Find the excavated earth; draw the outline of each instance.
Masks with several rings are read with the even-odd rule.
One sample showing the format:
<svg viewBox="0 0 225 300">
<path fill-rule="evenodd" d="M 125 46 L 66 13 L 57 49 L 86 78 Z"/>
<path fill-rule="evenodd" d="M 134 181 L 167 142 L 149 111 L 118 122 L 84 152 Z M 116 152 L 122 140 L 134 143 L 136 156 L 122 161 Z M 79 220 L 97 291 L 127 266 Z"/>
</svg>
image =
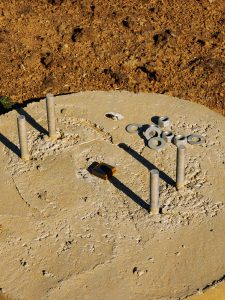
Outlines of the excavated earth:
<svg viewBox="0 0 225 300">
<path fill-rule="evenodd" d="M 224 278 L 225 270 L 225 198 L 224 194 L 225 176 L 225 122 L 224 117 L 198 104 L 165 95 L 123 92 L 84 92 L 56 97 L 57 126 L 60 138 L 53 141 L 46 138 L 46 113 L 44 100 L 29 105 L 1 116 L 0 121 L 1 130 L 0 139 L 0 200 L 0 286 L 2 295 L 7 295 L 13 299 L 35 300 L 44 299 L 64 299 L 89 300 L 124 299 L 133 300 L 152 299 L 156 300 L 183 299 Z M 199 133 L 205 137 L 206 141 L 203 145 L 187 145 L 186 162 L 186 187 L 179 192 L 174 188 L 176 152 L 176 147 L 169 143 L 160 151 L 154 151 L 147 147 L 142 135 L 127 133 L 125 128 L 128 123 L 150 124 L 153 116 L 168 115 L 171 119 L 171 130 L 177 134 Z M 149 215 L 149 170 L 154 168 L 160 169 L 160 215 Z M 27 131 L 31 160 L 26 162 L 20 159 L 19 154 L 16 120 L 18 113 L 25 115 L 27 120 Z M 116 167 L 117 172 L 108 182 L 90 174 L 88 170 L 89 166 L 96 161 L 108 163 Z M 124 118 L 117 121 L 109 117 L 113 112 L 120 113 Z"/>
<path fill-rule="evenodd" d="M 37 1 L 23 0 L 0 0 L 0 96 L 9 96 L 14 101 L 20 102 L 31 99 L 44 97 L 47 92 L 61 94 L 91 90 L 122 90 L 152 92 L 170 95 L 200 103 L 225 115 L 225 83 L 224 79 L 225 65 L 225 16 L 225 0 L 190 0 L 186 1 L 174 0 L 124 0 L 88 0 L 84 1 L 70 0 L 41 0 Z"/>
</svg>

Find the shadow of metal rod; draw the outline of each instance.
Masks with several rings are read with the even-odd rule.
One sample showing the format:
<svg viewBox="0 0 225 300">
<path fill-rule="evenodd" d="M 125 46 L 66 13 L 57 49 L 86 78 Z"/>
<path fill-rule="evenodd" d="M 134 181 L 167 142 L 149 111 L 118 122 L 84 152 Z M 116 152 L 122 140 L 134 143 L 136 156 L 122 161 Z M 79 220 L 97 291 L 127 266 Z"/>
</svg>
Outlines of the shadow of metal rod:
<svg viewBox="0 0 225 300">
<path fill-rule="evenodd" d="M 27 122 L 35 129 L 41 133 L 47 135 L 48 133 L 48 131 L 38 123 L 37 122 L 34 118 L 21 107 L 17 109 L 16 109 L 19 114 L 25 116 Z"/>
<path fill-rule="evenodd" d="M 18 156 L 20 157 L 20 149 L 13 143 L 1 133 L 0 134 L 0 142 L 4 144 L 7 148 L 13 152 Z"/>
<path fill-rule="evenodd" d="M 118 146 L 125 151 L 130 155 L 133 157 L 142 164 L 150 171 L 153 169 L 158 169 L 155 165 L 151 163 L 146 159 L 130 147 L 127 145 L 123 143 L 120 143 Z M 172 186 L 173 188 L 175 185 L 175 181 L 171 178 L 165 173 L 163 171 L 159 170 L 159 177 L 163 180 L 168 184 Z"/>
<path fill-rule="evenodd" d="M 117 189 L 121 191 L 127 196 L 130 198 L 136 203 L 140 206 L 148 211 L 149 211 L 149 205 L 144 201 L 136 194 L 126 186 L 119 180 L 115 177 L 113 176 L 109 178 L 109 180 Z"/>
</svg>

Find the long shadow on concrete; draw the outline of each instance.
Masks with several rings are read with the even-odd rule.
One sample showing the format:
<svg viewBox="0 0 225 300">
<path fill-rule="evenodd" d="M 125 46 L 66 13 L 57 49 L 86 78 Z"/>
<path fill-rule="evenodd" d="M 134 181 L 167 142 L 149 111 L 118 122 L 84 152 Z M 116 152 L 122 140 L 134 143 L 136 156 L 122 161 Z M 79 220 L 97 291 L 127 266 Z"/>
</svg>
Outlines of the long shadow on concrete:
<svg viewBox="0 0 225 300">
<path fill-rule="evenodd" d="M 37 123 L 35 119 L 21 107 L 16 109 L 18 113 L 25 116 L 27 122 L 34 128 L 41 133 L 47 135 L 48 133 L 48 131 L 38 123 Z"/>
<path fill-rule="evenodd" d="M 149 211 L 149 204 L 148 204 L 144 201 L 136 194 L 126 186 L 119 180 L 115 177 L 113 176 L 109 178 L 109 180 L 117 189 L 121 190 L 124 194 L 130 198 L 136 203 L 140 206 L 148 211 Z"/>
<path fill-rule="evenodd" d="M 6 137 L 1 133 L 0 134 L 0 142 L 4 144 L 7 148 L 13 152 L 18 156 L 20 156 L 20 149 Z"/>
<path fill-rule="evenodd" d="M 120 143 L 118 146 L 129 154 L 146 167 L 149 171 L 153 169 L 158 169 L 157 167 L 142 156 L 137 152 L 130 147 L 124 143 Z M 159 169 L 159 174 L 160 178 L 166 182 L 167 184 L 172 186 L 173 188 L 175 185 L 175 181 L 171 178 L 164 172 L 160 170 Z"/>
<path fill-rule="evenodd" d="M 125 185 L 118 179 L 112 174 L 114 174 L 113 169 L 115 168 L 111 166 L 106 164 L 99 164 L 99 163 L 95 161 L 87 168 L 88 172 L 93 175 L 102 179 L 108 179 L 110 183 L 114 185 L 117 189 L 121 191 L 127 196 L 144 209 L 149 210 L 149 205 L 144 201 L 136 194 Z"/>
</svg>

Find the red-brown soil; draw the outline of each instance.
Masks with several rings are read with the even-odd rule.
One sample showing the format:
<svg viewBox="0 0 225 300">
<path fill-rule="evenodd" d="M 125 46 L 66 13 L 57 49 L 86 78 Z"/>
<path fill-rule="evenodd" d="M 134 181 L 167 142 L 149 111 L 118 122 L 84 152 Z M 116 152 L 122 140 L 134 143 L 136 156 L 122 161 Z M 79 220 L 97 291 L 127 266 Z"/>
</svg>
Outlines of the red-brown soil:
<svg viewBox="0 0 225 300">
<path fill-rule="evenodd" d="M 88 90 L 98 90 L 123 89 L 136 92 L 141 91 L 163 93 L 198 102 L 225 114 L 224 74 L 225 70 L 225 0 L 144 0 L 116 1 L 88 0 L 84 1 L 72 0 L 42 0 L 38 1 L 22 0 L 0 0 L 0 96 L 9 96 L 15 101 L 21 102 L 28 99 L 44 97 L 47 92 L 59 94 Z"/>
</svg>

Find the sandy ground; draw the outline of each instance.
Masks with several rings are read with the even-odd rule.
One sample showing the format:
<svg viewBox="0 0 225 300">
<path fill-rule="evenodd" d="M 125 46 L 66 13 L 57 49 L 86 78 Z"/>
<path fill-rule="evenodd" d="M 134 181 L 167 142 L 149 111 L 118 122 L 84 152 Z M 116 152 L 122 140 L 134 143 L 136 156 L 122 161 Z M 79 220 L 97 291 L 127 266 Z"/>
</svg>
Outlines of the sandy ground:
<svg viewBox="0 0 225 300">
<path fill-rule="evenodd" d="M 0 282 L 1 291 L 14 299 L 101 299 L 165 299 L 181 299 L 195 293 L 214 281 L 223 278 L 225 271 L 225 241 L 224 237 L 225 217 L 224 176 L 225 164 L 224 117 L 200 105 L 162 95 L 150 94 L 135 94 L 127 92 L 85 92 L 56 98 L 57 127 L 62 137 L 54 142 L 44 139 L 46 124 L 45 102 L 33 103 L 19 112 L 26 116 L 29 144 L 32 160 L 23 163 L 19 157 L 16 118 L 18 112 L 14 111 L 0 117 L 1 134 L 0 159 L 0 253 L 1 257 L 0 264 L 1 273 Z M 129 134 L 124 130 L 128 123 L 151 124 L 151 116 L 168 115 L 172 123 L 171 129 L 178 134 L 199 133 L 206 137 L 206 143 L 201 146 L 187 146 L 187 183 L 184 190 L 177 192 L 174 187 L 176 150 L 174 145 L 168 144 L 159 152 L 154 151 L 145 146 L 144 140 L 138 134 Z M 160 170 L 160 205 L 162 213 L 155 216 L 149 215 L 149 170 L 156 167 Z M 109 181 L 104 181 L 91 175 L 86 169 L 95 161 L 108 163 L 117 167 L 117 174 Z M 125 117 L 120 121 L 115 121 L 105 116 L 106 112 L 118 112 Z"/>
<path fill-rule="evenodd" d="M 225 65 L 225 39 L 224 22 L 225 0 L 219 0 L 162 0 L 88 0 L 84 1 L 66 0 L 41 0 L 37 1 L 23 0 L 0 0 L 0 96 L 9 96 L 15 101 L 21 102 L 30 99 L 44 97 L 47 92 L 61 94 L 91 90 L 127 90 L 135 92 L 154 92 L 191 100 L 205 105 L 225 115 L 224 71 Z"/>
</svg>

